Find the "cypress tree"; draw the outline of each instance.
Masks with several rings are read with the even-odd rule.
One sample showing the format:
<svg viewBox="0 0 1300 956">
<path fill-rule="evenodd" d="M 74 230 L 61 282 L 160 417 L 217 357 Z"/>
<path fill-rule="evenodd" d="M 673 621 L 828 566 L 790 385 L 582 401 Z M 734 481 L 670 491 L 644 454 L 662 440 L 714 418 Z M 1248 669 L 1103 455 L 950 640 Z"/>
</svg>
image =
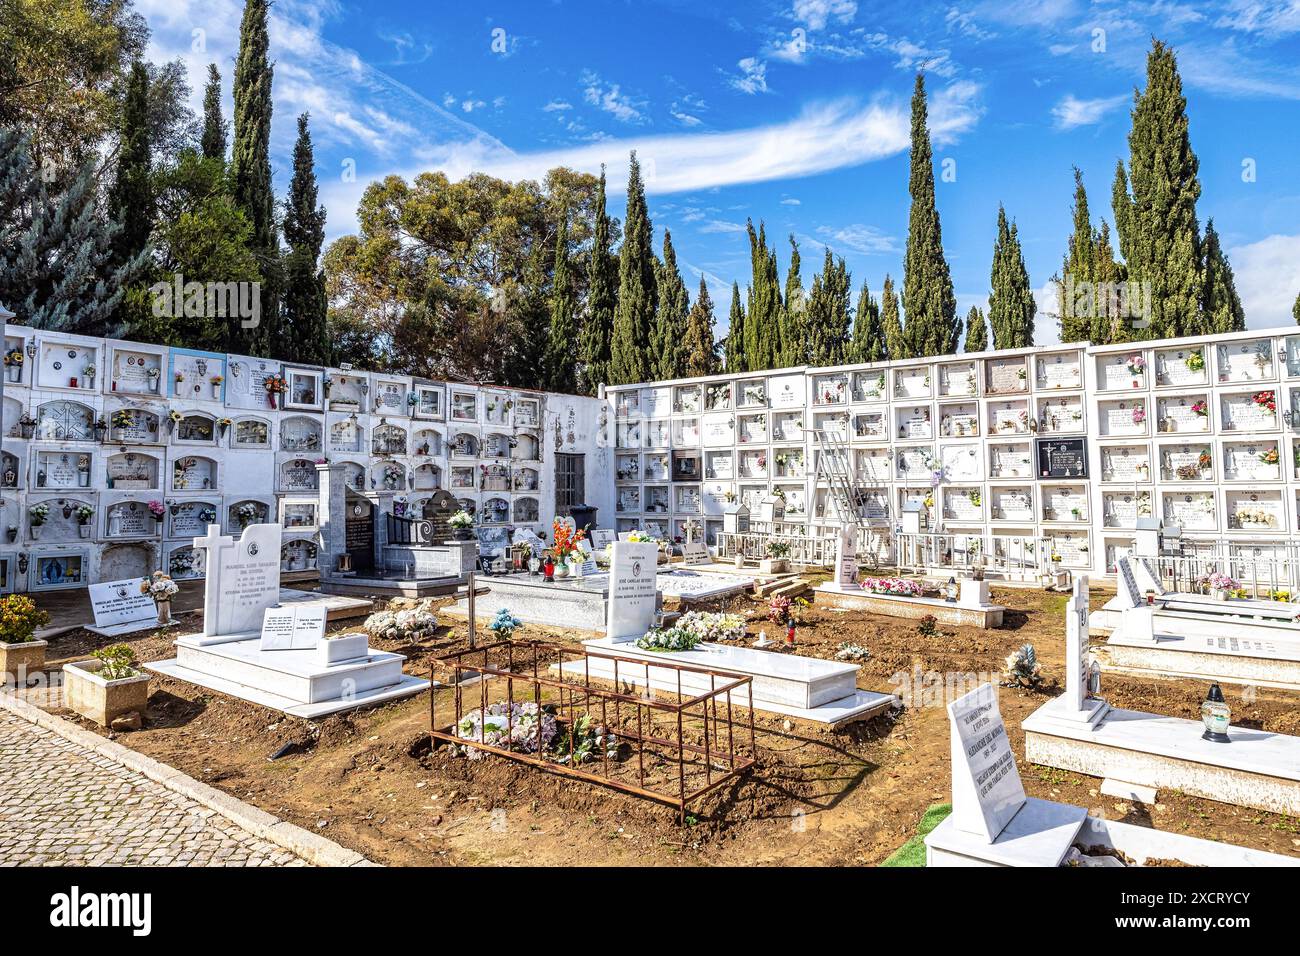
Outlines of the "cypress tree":
<svg viewBox="0 0 1300 956">
<path fill-rule="evenodd" d="M 972 306 L 967 314 L 965 339 L 963 348 L 966 353 L 982 352 L 988 349 L 988 340 L 985 316 L 982 310 L 977 306 Z"/>
<path fill-rule="evenodd" d="M 318 188 L 314 167 L 314 154 L 308 124 L 308 113 L 298 117 L 298 133 L 293 155 L 293 171 L 284 219 L 284 234 L 289 247 L 284 264 L 285 279 L 284 312 L 282 320 L 269 328 L 271 355 L 277 358 L 322 365 L 330 362 L 330 347 L 327 329 L 328 304 L 324 271 L 317 268 L 324 239 L 326 215 L 325 209 L 317 205 Z"/>
<path fill-rule="evenodd" d="M 690 300 L 678 267 L 670 232 L 665 230 L 662 262 L 657 269 L 658 308 L 651 336 L 652 376 L 659 380 L 680 378 L 685 362 L 685 333 Z"/>
<path fill-rule="evenodd" d="M 557 232 L 554 270 L 552 284 L 549 334 L 543 362 L 545 390 L 570 395 L 576 390 L 576 369 L 572 357 L 572 347 L 577 333 L 576 322 L 576 303 L 568 269 L 568 215 L 566 209 L 561 218 Z"/>
<path fill-rule="evenodd" d="M 1117 261 L 1111 241 L 1109 224 L 1103 219 L 1096 236 L 1093 259 L 1095 302 L 1092 314 L 1090 341 L 1095 344 L 1127 341 L 1132 339 L 1134 330 L 1131 322 L 1127 321 L 1117 297 L 1125 278 L 1125 267 Z"/>
<path fill-rule="evenodd" d="M 1008 224 L 1004 208 L 999 205 L 997 236 L 992 263 L 989 319 L 993 333 L 994 349 L 1028 348 L 1033 344 L 1034 322 L 1036 307 L 1015 224 Z"/>
<path fill-rule="evenodd" d="M 595 395 L 600 385 L 609 382 L 609 366 L 611 355 L 611 341 L 616 303 L 616 284 L 615 259 L 611 252 L 610 223 L 606 208 L 606 176 L 602 165 L 596 204 L 593 241 L 587 268 L 588 308 L 586 320 L 582 330 L 580 353 L 583 370 L 582 378 L 586 394 Z"/>
<path fill-rule="evenodd" d="M 268 59 L 267 0 L 246 0 L 233 81 L 234 110 L 231 173 L 233 196 L 252 228 L 251 248 L 262 272 L 262 328 L 242 329 L 239 323 L 232 323 L 230 350 L 257 354 L 266 348 L 267 336 L 263 330 L 278 322 L 280 273 L 269 154 L 273 71 Z"/>
<path fill-rule="evenodd" d="M 835 260 L 829 248 L 826 248 L 822 272 L 815 276 L 807 307 L 806 332 L 809 363 L 814 366 L 830 366 L 845 364 L 849 330 L 849 303 L 851 291 L 850 278 L 843 259 Z"/>
<path fill-rule="evenodd" d="M 224 161 L 227 147 L 227 125 L 222 114 L 221 93 L 221 76 L 216 64 L 209 64 L 207 82 L 205 86 L 203 106 L 203 126 L 201 138 L 201 153 L 206 158 Z"/>
<path fill-rule="evenodd" d="M 119 265 L 135 258 L 148 243 L 153 217 L 153 199 L 151 187 L 151 146 L 149 136 L 149 78 L 147 69 L 141 62 L 132 64 L 123 106 L 120 147 L 115 178 L 109 192 L 109 213 L 122 226 L 114 240 L 114 264 Z"/>
<path fill-rule="evenodd" d="M 902 302 L 906 318 L 906 331 L 913 356 L 929 356 L 956 353 L 961 330 L 949 268 L 943 253 L 940 220 L 936 205 L 931 145 L 928 132 L 926 96 L 923 75 L 917 74 L 912 102 L 909 194 L 911 198 L 908 235 L 905 254 Z"/>
<path fill-rule="evenodd" d="M 1196 334 L 1212 334 L 1245 330 L 1246 326 L 1243 307 L 1235 287 L 1233 272 L 1222 251 L 1218 235 L 1211 218 L 1207 223 L 1204 244 L 1205 261 L 1202 323 Z"/>
<path fill-rule="evenodd" d="M 777 367 L 803 366 L 807 361 L 804 325 L 807 305 L 800 275 L 801 261 L 798 245 L 793 234 L 790 234 L 791 257 L 786 279 L 784 295 L 783 322 L 781 334 L 781 352 Z"/>
<path fill-rule="evenodd" d="M 1297 324 L 1300 325 L 1300 293 L 1298 293 L 1295 303 L 1293 305 L 1293 316 Z"/>
<path fill-rule="evenodd" d="M 701 276 L 697 297 L 688 314 L 683 338 L 684 360 L 680 375 L 687 377 L 703 376 L 717 374 L 720 370 L 713 332 L 714 317 L 713 306 L 704 277 Z"/>
<path fill-rule="evenodd" d="M 1190 145 L 1186 105 L 1174 52 L 1160 41 L 1154 41 L 1147 62 L 1147 86 L 1143 92 L 1135 93 L 1127 177 L 1121 160 L 1112 190 L 1119 241 L 1130 281 L 1150 286 L 1151 294 L 1150 324 L 1135 332 L 1138 338 L 1164 338 L 1186 334 L 1197 325 L 1203 286 L 1199 229 L 1195 208 L 1201 189 L 1198 177 L 1198 161 Z"/>
<path fill-rule="evenodd" d="M 745 331 L 744 348 L 747 370 L 754 371 L 776 368 L 780 346 L 781 296 L 775 254 L 767 247 L 764 224 L 755 232 L 751 219 L 747 224 L 751 253 L 751 284 L 749 290 L 749 304 L 744 325 Z"/>
<path fill-rule="evenodd" d="M 859 363 L 878 362 L 887 359 L 884 331 L 881 319 L 880 306 L 870 293 L 866 282 L 864 282 L 859 296 L 854 323 L 851 347 L 848 361 Z"/>
<path fill-rule="evenodd" d="M 725 341 L 725 369 L 728 373 L 750 371 L 745 354 L 745 314 L 741 303 L 738 283 L 733 281 L 732 297 L 730 306 L 728 331 Z"/>
<path fill-rule="evenodd" d="M 611 344 L 610 381 L 614 384 L 627 384 L 647 381 L 651 376 L 650 349 L 650 334 L 657 307 L 657 294 L 651 224 L 648 215 L 639 164 L 633 150 L 630 160 L 623 242 L 619 259 L 619 289 Z"/>
<path fill-rule="evenodd" d="M 1073 226 L 1060 276 L 1057 280 L 1060 330 L 1061 340 L 1066 343 L 1087 341 L 1091 333 L 1091 317 L 1087 314 L 1079 314 L 1075 307 L 1078 293 L 1091 288 L 1096 278 L 1095 254 L 1097 237 L 1092 225 L 1085 186 L 1079 168 L 1074 167 L 1075 189 L 1072 211 Z"/>
<path fill-rule="evenodd" d="M 887 274 L 884 280 L 881 301 L 881 322 L 883 330 L 885 349 L 889 360 L 895 360 L 914 357 L 910 347 L 910 341 L 906 335 L 900 318 L 898 297 L 896 293 L 892 277 Z"/>
</svg>

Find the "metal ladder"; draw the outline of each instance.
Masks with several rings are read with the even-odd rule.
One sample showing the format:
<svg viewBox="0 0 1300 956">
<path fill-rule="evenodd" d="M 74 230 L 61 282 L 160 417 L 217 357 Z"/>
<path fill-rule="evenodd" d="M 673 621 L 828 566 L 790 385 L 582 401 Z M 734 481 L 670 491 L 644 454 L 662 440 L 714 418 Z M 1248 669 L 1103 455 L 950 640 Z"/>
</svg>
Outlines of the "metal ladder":
<svg viewBox="0 0 1300 956">
<path fill-rule="evenodd" d="M 809 430 L 818 445 L 817 480 L 826 480 L 839 514 L 840 520 L 853 525 L 860 534 L 867 529 L 859 504 L 860 497 L 852 469 L 851 451 L 847 442 L 839 433 L 823 429 Z"/>
</svg>

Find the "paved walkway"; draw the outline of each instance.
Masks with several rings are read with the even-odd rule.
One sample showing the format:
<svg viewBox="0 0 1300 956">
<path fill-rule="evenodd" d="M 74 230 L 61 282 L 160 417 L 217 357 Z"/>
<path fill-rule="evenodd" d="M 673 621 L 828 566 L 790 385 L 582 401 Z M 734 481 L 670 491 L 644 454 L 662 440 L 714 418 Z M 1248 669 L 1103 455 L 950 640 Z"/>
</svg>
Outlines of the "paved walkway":
<svg viewBox="0 0 1300 956">
<path fill-rule="evenodd" d="M 23 865 L 274 866 L 303 866 L 307 863 L 292 852 L 261 839 L 217 813 L 118 763 L 0 708 L 0 868 Z"/>
</svg>

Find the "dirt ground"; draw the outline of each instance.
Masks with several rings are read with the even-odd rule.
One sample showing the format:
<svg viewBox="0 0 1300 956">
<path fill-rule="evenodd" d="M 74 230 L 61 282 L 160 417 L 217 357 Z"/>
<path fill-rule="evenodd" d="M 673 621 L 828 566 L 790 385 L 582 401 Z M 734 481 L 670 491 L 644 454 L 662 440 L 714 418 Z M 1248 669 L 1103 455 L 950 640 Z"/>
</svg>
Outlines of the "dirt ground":
<svg viewBox="0 0 1300 956">
<path fill-rule="evenodd" d="M 928 804 L 949 800 L 949 729 L 943 705 L 921 706 L 832 733 L 810 723 L 757 716 L 757 766 L 741 780 L 723 785 L 693 806 L 684 828 L 666 805 L 491 755 L 473 761 L 431 744 L 427 694 L 375 709 L 307 722 L 155 674 L 145 727 L 113 738 L 277 815 L 389 865 L 622 865 L 875 865 L 910 837 Z M 1023 756 L 1022 719 L 1063 688 L 1065 595 L 995 586 L 993 599 L 1009 608 L 1002 629 L 944 627 L 938 636 L 922 637 L 913 621 L 813 607 L 805 611 L 794 653 L 830 659 L 846 640 L 869 648 L 858 682 L 865 689 L 898 693 L 900 673 L 907 680 L 929 671 L 999 675 L 1006 656 L 1025 642 L 1035 645 L 1046 681 L 1038 690 L 1002 688 L 999 700 L 1014 749 Z M 1153 809 L 1099 796 L 1099 779 L 1028 764 L 1021 756 L 1020 771 L 1028 794 L 1085 806 L 1108 818 L 1300 857 L 1300 820 L 1163 791 Z M 1104 674 L 1101 693 L 1112 705 L 1196 719 L 1207 686 L 1195 680 L 1148 681 Z M 1224 686 L 1236 724 L 1300 735 L 1300 711 L 1294 694 L 1262 688 L 1246 703 L 1241 688 Z M 406 672 L 427 677 L 431 658 L 467 645 L 466 623 L 446 617 L 435 638 L 415 645 L 378 644 L 408 656 Z M 57 637 L 48 650 L 50 660 L 78 659 L 103 642 L 83 630 Z M 743 596 L 729 605 L 750 618 L 748 641 L 764 629 L 774 638 L 779 630 L 765 621 L 765 603 Z M 172 657 L 171 636 L 147 632 L 131 642 L 142 661 Z M 587 634 L 526 626 L 515 636 L 576 643 Z M 437 690 L 440 713 L 449 715 L 453 691 Z M 286 744 L 294 745 L 287 756 L 269 759 Z M 1094 608 L 1109 595 L 1094 588 Z M 359 630 L 357 620 L 335 629 Z"/>
</svg>

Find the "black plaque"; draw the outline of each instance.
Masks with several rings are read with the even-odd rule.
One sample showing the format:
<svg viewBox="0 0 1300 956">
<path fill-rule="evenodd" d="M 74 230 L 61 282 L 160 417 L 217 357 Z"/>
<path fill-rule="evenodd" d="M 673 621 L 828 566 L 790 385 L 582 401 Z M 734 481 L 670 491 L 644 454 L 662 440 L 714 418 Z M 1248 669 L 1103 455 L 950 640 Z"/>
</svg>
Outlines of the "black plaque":
<svg viewBox="0 0 1300 956">
<path fill-rule="evenodd" d="M 374 509 L 370 502 L 358 496 L 349 495 L 346 504 L 345 539 L 345 548 L 351 560 L 352 569 L 358 573 L 372 572 L 374 567 Z"/>
<path fill-rule="evenodd" d="M 1036 441 L 1039 478 L 1045 479 L 1088 478 L 1088 463 L 1086 439 L 1080 438 L 1040 439 Z"/>
<path fill-rule="evenodd" d="M 431 523 L 431 528 L 429 540 L 433 543 L 440 543 L 451 540 L 453 536 L 448 522 L 450 517 L 459 509 L 459 505 L 455 497 L 445 490 L 439 490 L 423 503 L 423 517 Z"/>
</svg>

